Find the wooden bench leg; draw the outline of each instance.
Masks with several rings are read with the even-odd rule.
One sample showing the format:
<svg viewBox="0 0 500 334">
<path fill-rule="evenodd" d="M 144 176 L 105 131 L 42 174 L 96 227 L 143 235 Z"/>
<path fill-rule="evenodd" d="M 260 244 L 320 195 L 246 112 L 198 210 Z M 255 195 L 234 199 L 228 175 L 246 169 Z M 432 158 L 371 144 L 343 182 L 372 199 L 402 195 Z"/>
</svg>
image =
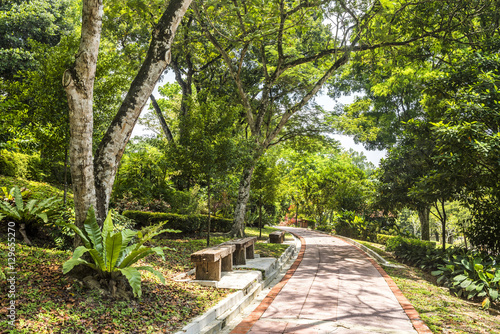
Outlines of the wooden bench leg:
<svg viewBox="0 0 500 334">
<path fill-rule="evenodd" d="M 254 246 L 253 244 L 247 247 L 246 248 L 246 258 L 249 259 L 254 259 Z"/>
<path fill-rule="evenodd" d="M 212 280 L 219 281 L 221 278 L 221 260 L 219 260 L 215 262 L 197 262 L 195 263 L 196 269 L 196 279 L 199 280 Z"/>
<path fill-rule="evenodd" d="M 237 249 L 233 254 L 233 261 L 234 265 L 244 265 L 246 264 L 245 249 L 243 248 L 239 249 Z"/>
<path fill-rule="evenodd" d="M 230 254 L 223 258 L 222 257 L 221 271 L 225 272 L 232 271 L 233 271 L 233 256 Z"/>
</svg>

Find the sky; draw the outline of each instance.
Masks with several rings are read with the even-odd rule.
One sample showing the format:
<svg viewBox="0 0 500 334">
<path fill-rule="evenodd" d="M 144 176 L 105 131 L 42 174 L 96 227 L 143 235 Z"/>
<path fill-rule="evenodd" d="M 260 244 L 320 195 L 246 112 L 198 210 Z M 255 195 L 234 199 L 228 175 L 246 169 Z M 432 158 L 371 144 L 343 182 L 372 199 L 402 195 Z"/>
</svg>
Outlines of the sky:
<svg viewBox="0 0 500 334">
<path fill-rule="evenodd" d="M 372 162 L 375 166 L 379 166 L 380 159 L 385 157 L 386 151 L 368 151 L 360 144 L 355 143 L 352 137 L 346 135 L 334 134 L 333 137 L 341 143 L 342 147 L 348 150 L 351 148 L 355 151 L 364 153 L 368 161 Z M 352 98 L 348 97 L 342 97 L 339 101 L 335 101 L 325 94 L 320 92 L 320 94 L 316 98 L 316 102 L 322 106 L 327 110 L 332 110 L 336 103 L 348 103 L 352 101 Z M 153 94 L 157 99 L 160 98 L 158 91 L 158 87 L 162 85 L 166 82 L 175 82 L 175 80 L 173 72 L 169 71 L 164 77 L 162 81 L 158 83 L 154 90 Z M 152 134 L 152 132 L 145 127 L 137 123 L 132 133 L 132 137 L 147 134 Z M 147 107 L 145 107 L 142 112 L 141 117 L 147 112 Z M 145 106 L 149 106 L 148 102 Z"/>
</svg>

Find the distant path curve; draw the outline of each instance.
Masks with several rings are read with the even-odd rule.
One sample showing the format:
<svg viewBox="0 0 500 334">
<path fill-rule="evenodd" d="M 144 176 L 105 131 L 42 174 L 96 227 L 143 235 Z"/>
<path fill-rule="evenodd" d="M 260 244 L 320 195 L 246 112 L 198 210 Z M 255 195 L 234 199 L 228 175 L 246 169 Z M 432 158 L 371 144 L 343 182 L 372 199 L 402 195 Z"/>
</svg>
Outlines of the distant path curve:
<svg viewBox="0 0 500 334">
<path fill-rule="evenodd" d="M 257 308 L 230 333 L 235 334 L 264 334 L 268 333 L 325 334 L 330 333 L 337 334 L 357 334 L 376 333 L 399 334 L 432 333 L 420 319 L 417 313 L 392 280 L 379 265 L 354 246 L 338 238 L 301 228 L 281 227 L 285 231 L 292 233 L 301 239 L 302 247 L 299 256 L 281 282 L 276 285 Z"/>
</svg>

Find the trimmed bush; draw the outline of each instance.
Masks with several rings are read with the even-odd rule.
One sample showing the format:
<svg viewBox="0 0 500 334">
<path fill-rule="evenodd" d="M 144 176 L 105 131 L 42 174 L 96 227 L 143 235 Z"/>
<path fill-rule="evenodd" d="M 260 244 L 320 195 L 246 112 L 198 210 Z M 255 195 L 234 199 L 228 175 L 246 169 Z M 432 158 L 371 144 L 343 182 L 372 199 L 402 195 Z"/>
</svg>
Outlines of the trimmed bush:
<svg viewBox="0 0 500 334">
<path fill-rule="evenodd" d="M 439 255 L 439 251 L 435 249 L 436 244 L 435 242 L 406 238 L 398 236 L 393 238 L 388 238 L 386 242 L 386 251 L 392 251 L 397 258 L 408 264 L 424 268 L 435 265 L 432 259 Z"/>
<path fill-rule="evenodd" d="M 3 148 L 0 152 L 0 174 L 7 176 L 22 178 L 27 178 L 28 173 L 29 156 L 25 154 L 13 152 L 9 151 Z"/>
<path fill-rule="evenodd" d="M 143 227 L 153 225 L 163 221 L 167 221 L 164 227 L 181 230 L 183 233 L 190 234 L 199 233 L 206 230 L 206 225 L 208 216 L 196 214 L 194 215 L 184 215 L 169 213 L 160 213 L 137 211 L 128 210 L 123 212 L 123 216 L 135 220 L 137 224 L 137 227 Z M 211 217 L 211 232 L 221 232 L 225 233 L 230 231 L 232 226 L 232 220 L 218 217 Z"/>
<path fill-rule="evenodd" d="M 388 244 L 387 243 L 388 239 L 395 238 L 397 237 L 395 236 L 383 234 L 377 234 L 377 243 L 384 245 Z"/>
</svg>

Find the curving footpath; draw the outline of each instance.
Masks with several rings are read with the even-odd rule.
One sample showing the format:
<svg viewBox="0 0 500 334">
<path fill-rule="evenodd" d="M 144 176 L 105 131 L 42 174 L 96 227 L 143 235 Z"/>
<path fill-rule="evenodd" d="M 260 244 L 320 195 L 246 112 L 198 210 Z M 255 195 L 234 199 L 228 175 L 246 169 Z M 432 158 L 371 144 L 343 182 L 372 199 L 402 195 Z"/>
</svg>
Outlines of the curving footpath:
<svg viewBox="0 0 500 334">
<path fill-rule="evenodd" d="M 432 333 L 418 317 L 418 314 L 386 273 L 375 262 L 354 246 L 338 238 L 301 228 L 283 227 L 281 228 L 301 238 L 302 246 L 298 258 L 280 283 L 273 288 L 262 302 L 251 314 L 232 330 L 231 334 L 297 333 L 295 334 L 318 333 L 324 334 L 331 333 L 347 333 L 351 334 L 380 333 L 402 334 L 417 333 Z"/>
</svg>

